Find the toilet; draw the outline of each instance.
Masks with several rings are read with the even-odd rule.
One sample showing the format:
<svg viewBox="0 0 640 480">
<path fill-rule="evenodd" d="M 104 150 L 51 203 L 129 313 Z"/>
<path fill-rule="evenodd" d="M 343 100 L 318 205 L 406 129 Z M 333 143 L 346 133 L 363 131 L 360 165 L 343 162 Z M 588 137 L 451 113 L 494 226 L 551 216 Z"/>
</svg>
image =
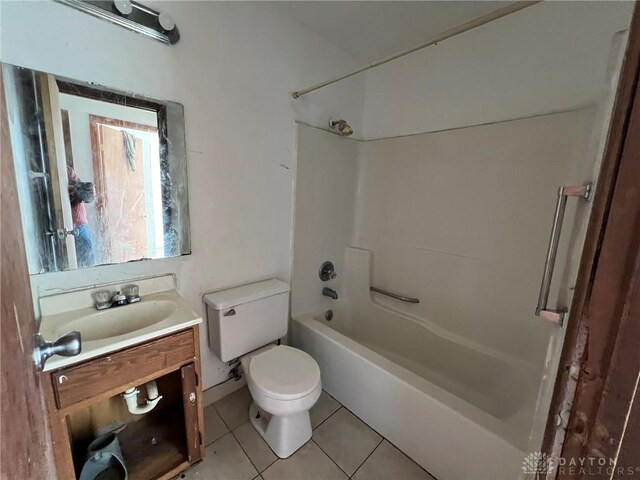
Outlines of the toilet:
<svg viewBox="0 0 640 480">
<path fill-rule="evenodd" d="M 210 349 L 224 362 L 239 360 L 253 400 L 248 413 L 252 424 L 279 458 L 287 458 L 308 441 L 312 434 L 309 412 L 320 396 L 322 388 L 319 367 L 312 357 L 299 349 L 275 343 L 287 334 L 288 326 L 289 284 L 276 279 L 272 279 L 207 294 L 204 298 L 207 305 L 207 317 Z"/>
</svg>

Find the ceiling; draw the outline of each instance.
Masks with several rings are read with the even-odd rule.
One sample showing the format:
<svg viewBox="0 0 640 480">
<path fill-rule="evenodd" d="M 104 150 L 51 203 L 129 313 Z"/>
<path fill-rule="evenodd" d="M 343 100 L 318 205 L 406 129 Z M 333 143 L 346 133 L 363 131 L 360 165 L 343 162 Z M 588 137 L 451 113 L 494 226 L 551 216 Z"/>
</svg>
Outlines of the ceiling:
<svg viewBox="0 0 640 480">
<path fill-rule="evenodd" d="M 337 45 L 364 64 L 427 40 L 453 27 L 460 25 L 506 5 L 511 2 L 487 1 L 298 1 L 280 3 L 294 18 L 327 40 Z"/>
</svg>

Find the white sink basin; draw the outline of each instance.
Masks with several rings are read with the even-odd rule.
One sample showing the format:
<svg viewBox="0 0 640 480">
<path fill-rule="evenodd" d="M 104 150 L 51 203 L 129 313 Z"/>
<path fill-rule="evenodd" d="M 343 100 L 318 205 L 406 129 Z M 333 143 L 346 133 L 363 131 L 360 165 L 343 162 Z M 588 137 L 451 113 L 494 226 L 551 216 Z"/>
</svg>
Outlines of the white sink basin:
<svg viewBox="0 0 640 480">
<path fill-rule="evenodd" d="M 59 308 L 52 314 L 42 316 L 40 327 L 40 332 L 46 341 L 54 341 L 65 334 L 75 330 L 81 332 L 81 354 L 72 357 L 52 356 L 46 363 L 44 370 L 49 371 L 134 345 L 202 323 L 201 317 L 191 310 L 184 299 L 174 289 L 143 295 L 139 303 L 115 307 L 99 311 L 92 307 L 84 306 L 80 309 L 78 303 L 68 311 L 63 311 Z M 56 305 L 65 304 L 62 300 L 56 300 Z"/>
<path fill-rule="evenodd" d="M 82 342 L 86 342 L 112 338 L 138 331 L 154 325 L 171 316 L 177 309 L 177 304 L 171 301 L 158 299 L 99 311 L 70 321 L 59 326 L 55 332 L 57 338 L 71 331 L 76 330 L 80 331 Z"/>
</svg>

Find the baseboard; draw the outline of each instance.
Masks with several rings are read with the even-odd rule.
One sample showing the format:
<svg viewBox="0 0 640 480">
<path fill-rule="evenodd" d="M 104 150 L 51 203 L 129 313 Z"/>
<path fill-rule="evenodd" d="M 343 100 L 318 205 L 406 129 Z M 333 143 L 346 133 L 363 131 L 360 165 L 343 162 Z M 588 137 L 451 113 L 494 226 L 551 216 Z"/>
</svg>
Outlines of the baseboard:
<svg viewBox="0 0 640 480">
<path fill-rule="evenodd" d="M 206 406 L 214 403 L 246 385 L 246 380 L 243 376 L 240 380 L 236 381 L 232 379 L 226 381 L 222 383 L 209 388 L 203 391 L 203 405 Z"/>
</svg>

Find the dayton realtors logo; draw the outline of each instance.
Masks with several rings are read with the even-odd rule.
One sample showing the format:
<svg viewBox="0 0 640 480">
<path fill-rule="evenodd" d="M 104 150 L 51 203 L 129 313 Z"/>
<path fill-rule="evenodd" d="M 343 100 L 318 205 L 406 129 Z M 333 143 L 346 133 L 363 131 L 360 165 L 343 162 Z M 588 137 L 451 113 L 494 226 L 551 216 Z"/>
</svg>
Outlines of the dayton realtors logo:
<svg viewBox="0 0 640 480">
<path fill-rule="evenodd" d="M 526 474 L 546 474 L 551 473 L 557 470 L 558 474 L 572 476 L 600 476 L 604 475 L 609 476 L 613 475 L 640 478 L 640 466 L 627 466 L 617 465 L 613 458 L 594 457 L 558 458 L 543 452 L 531 452 L 524 457 L 522 464 L 522 471 Z"/>
<path fill-rule="evenodd" d="M 521 468 L 525 474 L 546 474 L 552 472 L 555 465 L 553 456 L 548 455 L 543 452 L 531 452 L 526 456 L 524 457 Z"/>
</svg>

